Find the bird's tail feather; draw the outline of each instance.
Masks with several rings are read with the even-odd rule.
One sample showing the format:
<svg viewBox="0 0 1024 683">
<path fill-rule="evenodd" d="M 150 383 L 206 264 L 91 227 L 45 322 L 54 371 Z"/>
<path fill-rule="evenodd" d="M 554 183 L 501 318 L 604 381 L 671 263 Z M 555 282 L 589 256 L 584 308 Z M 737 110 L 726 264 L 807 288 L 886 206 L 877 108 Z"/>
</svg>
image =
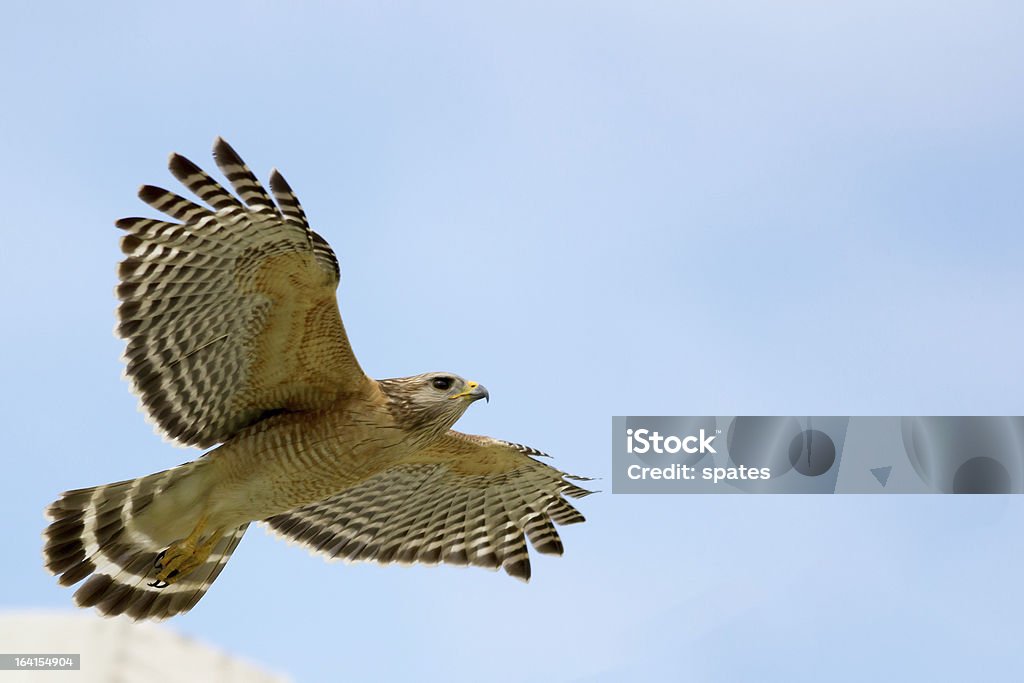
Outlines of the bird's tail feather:
<svg viewBox="0 0 1024 683">
<path fill-rule="evenodd" d="M 137 479 L 66 492 L 46 509 L 46 513 L 51 522 L 45 532 L 44 556 L 47 569 L 58 576 L 60 585 L 69 586 L 89 577 L 73 596 L 81 607 L 95 606 L 102 615 L 126 614 L 134 619 L 163 619 L 189 610 L 197 603 L 220 573 L 248 526 L 242 525 L 224 534 L 216 543 L 206 562 L 175 582 L 162 588 L 155 587 L 156 558 L 176 538 L 161 538 L 153 524 L 139 524 L 136 519 L 153 505 L 154 499 L 180 483 L 203 462 L 199 461 Z M 191 514 L 183 509 L 182 516 Z"/>
</svg>

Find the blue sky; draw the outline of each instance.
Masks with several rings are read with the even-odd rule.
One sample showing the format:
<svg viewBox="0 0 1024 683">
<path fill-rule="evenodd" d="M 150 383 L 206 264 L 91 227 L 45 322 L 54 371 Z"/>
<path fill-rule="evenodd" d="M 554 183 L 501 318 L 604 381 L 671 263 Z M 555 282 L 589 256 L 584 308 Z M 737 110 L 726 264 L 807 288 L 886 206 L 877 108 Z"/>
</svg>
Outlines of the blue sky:
<svg viewBox="0 0 1024 683">
<path fill-rule="evenodd" d="M 41 509 L 61 490 L 147 474 L 195 457 L 154 437 L 120 375 L 121 343 L 112 336 L 118 217 L 149 212 L 133 195 L 139 183 L 174 186 L 164 161 L 175 150 L 210 168 L 213 137 L 223 134 L 261 177 L 279 167 L 342 262 L 341 309 L 356 352 L 372 377 L 450 370 L 488 385 L 493 400 L 470 409 L 458 428 L 521 441 L 551 452 L 563 470 L 609 479 L 611 415 L 619 414 L 1020 414 L 1024 405 L 1021 308 L 1024 247 L 1023 7 L 1014 2 L 807 2 L 765 3 L 219 3 L 8 5 L 0 23 L 3 99 L 0 115 L 3 252 L 2 416 L 9 469 L 3 479 L 5 562 L 0 608 L 70 608 L 72 598 L 40 566 Z M 629 674 L 660 680 L 1014 679 L 1024 663 L 1016 638 L 1024 596 L 1018 569 L 1024 559 L 1024 503 L 1006 498 L 873 497 L 613 496 L 607 493 L 580 501 L 589 523 L 565 529 L 566 557 L 536 559 L 530 586 L 482 570 L 331 565 L 253 529 L 205 600 L 168 626 L 307 681 L 388 679 L 616 681 Z"/>
</svg>

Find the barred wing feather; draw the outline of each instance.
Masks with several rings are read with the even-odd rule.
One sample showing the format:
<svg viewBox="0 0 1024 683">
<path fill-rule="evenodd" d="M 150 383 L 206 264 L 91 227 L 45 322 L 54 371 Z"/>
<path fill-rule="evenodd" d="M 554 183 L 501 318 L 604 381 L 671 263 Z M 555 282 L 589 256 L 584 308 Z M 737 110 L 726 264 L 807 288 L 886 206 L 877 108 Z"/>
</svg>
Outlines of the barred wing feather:
<svg viewBox="0 0 1024 683">
<path fill-rule="evenodd" d="M 564 548 L 555 526 L 583 522 L 584 518 L 563 496 L 578 498 L 591 493 L 568 480 L 575 478 L 533 459 L 527 453 L 543 454 L 530 448 L 498 440 L 450 431 L 434 444 L 347 491 L 265 520 L 273 531 L 330 558 L 381 563 L 474 565 L 493 569 L 502 568 L 509 574 L 526 582 L 532 574 L 526 540 L 539 553 L 561 555 Z"/>
<path fill-rule="evenodd" d="M 273 412 L 322 408 L 368 381 L 351 350 L 334 295 L 340 276 L 337 260 L 326 241 L 310 229 L 296 196 L 277 170 L 270 177 L 275 202 L 232 148 L 220 138 L 213 147 L 216 161 L 236 192 L 237 197 L 185 157 L 171 155 L 170 171 L 208 207 L 152 185 L 143 186 L 138 195 L 148 204 L 179 222 L 127 217 L 116 224 L 128 233 L 121 242 L 126 257 L 119 266 L 118 334 L 126 339 L 126 373 L 146 412 L 167 437 L 182 444 L 207 447 L 226 440 L 242 428 Z"/>
</svg>

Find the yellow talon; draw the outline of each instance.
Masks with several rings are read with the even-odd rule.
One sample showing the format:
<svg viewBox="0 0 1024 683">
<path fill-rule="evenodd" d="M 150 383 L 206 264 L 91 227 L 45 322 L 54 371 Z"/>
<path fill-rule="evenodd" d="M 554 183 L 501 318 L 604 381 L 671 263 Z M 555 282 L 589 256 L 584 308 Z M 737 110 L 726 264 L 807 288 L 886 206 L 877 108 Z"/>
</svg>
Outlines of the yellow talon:
<svg viewBox="0 0 1024 683">
<path fill-rule="evenodd" d="M 164 588 L 190 573 L 205 562 L 216 544 L 222 536 L 222 530 L 219 530 L 200 542 L 206 523 L 205 514 L 189 536 L 172 544 L 164 551 L 158 555 L 154 565 L 158 572 L 150 586 L 158 588 Z"/>
</svg>

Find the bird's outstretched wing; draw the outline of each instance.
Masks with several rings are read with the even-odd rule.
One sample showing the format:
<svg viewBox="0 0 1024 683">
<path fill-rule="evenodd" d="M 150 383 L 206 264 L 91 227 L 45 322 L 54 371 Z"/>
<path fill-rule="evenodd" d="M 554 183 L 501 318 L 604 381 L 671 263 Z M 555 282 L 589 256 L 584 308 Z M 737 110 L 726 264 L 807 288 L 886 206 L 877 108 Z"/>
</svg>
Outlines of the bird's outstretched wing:
<svg viewBox="0 0 1024 683">
<path fill-rule="evenodd" d="M 564 547 L 554 526 L 583 522 L 585 518 L 562 497 L 581 497 L 591 493 L 567 480 L 580 480 L 533 459 L 530 455 L 545 455 L 535 449 L 494 439 L 450 431 L 436 442 L 353 488 L 320 501 L 265 520 L 274 532 L 332 558 L 383 563 L 476 565 L 493 569 L 502 568 L 517 579 L 528 580 L 531 572 L 526 540 L 540 553 L 561 555 Z"/>
<path fill-rule="evenodd" d="M 219 137 L 213 146 L 216 162 L 235 190 L 237 198 L 184 156 L 171 155 L 169 170 L 208 207 L 160 188 L 144 185 L 138 194 L 147 204 L 177 220 L 173 222 L 143 218 L 122 218 L 116 225 L 127 232 L 120 245 L 126 256 L 119 268 L 117 333 L 126 340 L 126 374 L 145 411 L 167 437 L 184 445 L 207 447 L 225 440 L 269 413 L 324 408 L 342 395 L 358 391 L 368 380 L 353 354 L 340 317 L 335 292 L 340 276 L 337 260 L 326 241 L 310 229 L 301 206 L 283 177 L 275 169 L 269 180 L 276 204 L 235 151 Z"/>
</svg>

